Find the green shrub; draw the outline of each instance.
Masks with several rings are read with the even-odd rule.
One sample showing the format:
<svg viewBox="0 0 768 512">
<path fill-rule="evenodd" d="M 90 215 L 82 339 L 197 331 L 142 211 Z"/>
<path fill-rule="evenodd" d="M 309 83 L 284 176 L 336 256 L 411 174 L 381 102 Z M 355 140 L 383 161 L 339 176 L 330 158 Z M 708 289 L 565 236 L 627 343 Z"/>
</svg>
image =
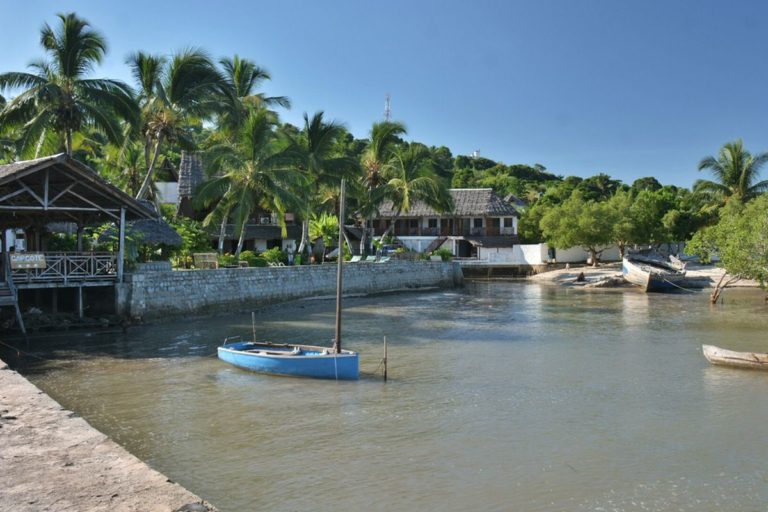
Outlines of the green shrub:
<svg viewBox="0 0 768 512">
<path fill-rule="evenodd" d="M 439 256 L 441 257 L 442 261 L 451 261 L 453 257 L 453 256 L 450 250 L 446 248 L 439 248 L 431 253 L 432 255 Z"/>
<path fill-rule="evenodd" d="M 249 267 L 256 266 L 254 262 L 258 257 L 254 251 L 247 250 L 240 253 L 240 258 L 239 256 L 240 261 L 244 261 L 247 262 Z"/>
<path fill-rule="evenodd" d="M 273 248 L 263 252 L 259 256 L 269 263 L 282 263 L 286 264 L 288 262 L 288 258 L 287 253 L 283 251 L 278 247 L 273 247 Z"/>
<path fill-rule="evenodd" d="M 238 259 L 233 255 L 228 253 L 223 255 L 219 255 L 218 257 L 219 267 L 232 267 L 238 265 Z"/>
</svg>

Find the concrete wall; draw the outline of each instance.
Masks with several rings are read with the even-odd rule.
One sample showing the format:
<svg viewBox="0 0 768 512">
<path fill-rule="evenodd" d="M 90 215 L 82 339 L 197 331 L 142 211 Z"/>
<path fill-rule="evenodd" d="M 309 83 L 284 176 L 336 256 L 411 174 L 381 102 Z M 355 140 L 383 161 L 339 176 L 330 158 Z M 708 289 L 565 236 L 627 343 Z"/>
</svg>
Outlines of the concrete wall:
<svg viewBox="0 0 768 512">
<path fill-rule="evenodd" d="M 478 248 L 478 259 L 490 263 L 514 265 L 539 265 L 547 263 L 549 259 L 548 253 L 549 249 L 548 244 L 528 244 L 516 245 L 511 248 Z M 555 250 L 555 259 L 557 263 L 584 263 L 590 256 L 589 252 L 579 247 Z M 603 250 L 599 260 L 606 262 L 619 260 L 619 250 L 617 246 L 609 246 Z"/>
<path fill-rule="evenodd" d="M 119 313 L 129 317 L 147 318 L 231 309 L 243 310 L 258 304 L 279 302 L 312 296 L 333 295 L 336 288 L 336 265 L 323 265 L 225 269 L 135 273 L 126 275 L 126 282 L 117 286 L 117 304 Z M 385 263 L 347 263 L 344 272 L 344 293 L 372 293 L 398 289 L 432 287 L 453 287 L 462 285 L 463 277 L 460 266 L 455 263 L 392 260 Z"/>
</svg>

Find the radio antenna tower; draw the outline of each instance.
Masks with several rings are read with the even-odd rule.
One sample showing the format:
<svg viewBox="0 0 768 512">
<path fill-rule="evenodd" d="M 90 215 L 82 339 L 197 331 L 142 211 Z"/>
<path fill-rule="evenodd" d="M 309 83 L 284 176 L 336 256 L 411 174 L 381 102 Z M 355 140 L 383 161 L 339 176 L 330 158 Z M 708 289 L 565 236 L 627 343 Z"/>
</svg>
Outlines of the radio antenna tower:
<svg viewBox="0 0 768 512">
<path fill-rule="evenodd" d="M 385 104 L 384 113 L 385 121 L 389 122 L 390 120 L 391 122 L 391 96 L 388 92 L 385 95 Z"/>
</svg>

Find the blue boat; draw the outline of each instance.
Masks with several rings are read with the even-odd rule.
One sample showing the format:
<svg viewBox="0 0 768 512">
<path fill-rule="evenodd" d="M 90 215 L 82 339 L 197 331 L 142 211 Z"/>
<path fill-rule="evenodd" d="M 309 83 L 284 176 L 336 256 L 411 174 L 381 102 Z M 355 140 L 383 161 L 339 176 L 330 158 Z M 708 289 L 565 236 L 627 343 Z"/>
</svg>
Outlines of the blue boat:
<svg viewBox="0 0 768 512">
<path fill-rule="evenodd" d="M 349 350 L 342 350 L 337 353 L 332 348 L 306 345 L 286 344 L 277 344 L 261 342 L 242 342 L 226 343 L 218 348 L 218 357 L 224 361 L 241 368 L 257 372 L 288 376 L 343 380 L 357 380 L 359 376 L 359 357 L 357 353 Z"/>
<path fill-rule="evenodd" d="M 344 248 L 343 227 L 345 196 L 344 179 L 341 184 L 340 209 L 339 251 L 337 268 L 336 313 L 335 339 L 332 347 L 264 342 L 255 340 L 255 327 L 253 341 L 247 342 L 241 341 L 230 343 L 225 339 L 224 344 L 218 348 L 218 358 L 237 367 L 253 371 L 277 375 L 338 380 L 357 380 L 359 376 L 359 357 L 357 353 L 349 350 L 341 350 L 341 309 Z"/>
</svg>

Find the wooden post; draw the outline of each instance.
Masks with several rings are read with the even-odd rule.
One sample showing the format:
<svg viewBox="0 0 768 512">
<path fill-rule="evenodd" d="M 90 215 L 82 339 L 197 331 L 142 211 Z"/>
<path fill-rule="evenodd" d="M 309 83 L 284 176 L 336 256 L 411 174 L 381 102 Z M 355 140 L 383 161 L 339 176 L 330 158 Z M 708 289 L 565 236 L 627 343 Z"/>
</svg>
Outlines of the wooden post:
<svg viewBox="0 0 768 512">
<path fill-rule="evenodd" d="M 255 312 L 252 312 L 252 342 L 255 343 L 256 341 L 256 336 L 255 317 Z"/>
<path fill-rule="evenodd" d="M 339 229 L 337 267 L 336 313 L 336 318 L 334 348 L 336 353 L 341 353 L 341 314 L 342 298 L 343 276 L 344 246 L 344 239 L 343 235 L 345 211 L 345 179 L 341 179 L 340 204 L 338 222 L 339 220 Z"/>
<path fill-rule="evenodd" d="M 83 292 L 83 287 L 78 285 L 77 290 L 77 300 L 78 318 L 82 320 L 84 316 Z"/>
<path fill-rule="evenodd" d="M 387 339 L 385 335 L 384 338 L 384 348 L 383 369 L 383 378 L 386 383 L 387 380 L 387 367 L 388 361 L 387 348 Z"/>
<path fill-rule="evenodd" d="M 125 233 L 125 207 L 121 207 L 120 211 L 119 232 L 119 242 L 117 266 L 117 279 L 118 283 L 123 283 L 124 261 L 124 255 Z"/>
</svg>

